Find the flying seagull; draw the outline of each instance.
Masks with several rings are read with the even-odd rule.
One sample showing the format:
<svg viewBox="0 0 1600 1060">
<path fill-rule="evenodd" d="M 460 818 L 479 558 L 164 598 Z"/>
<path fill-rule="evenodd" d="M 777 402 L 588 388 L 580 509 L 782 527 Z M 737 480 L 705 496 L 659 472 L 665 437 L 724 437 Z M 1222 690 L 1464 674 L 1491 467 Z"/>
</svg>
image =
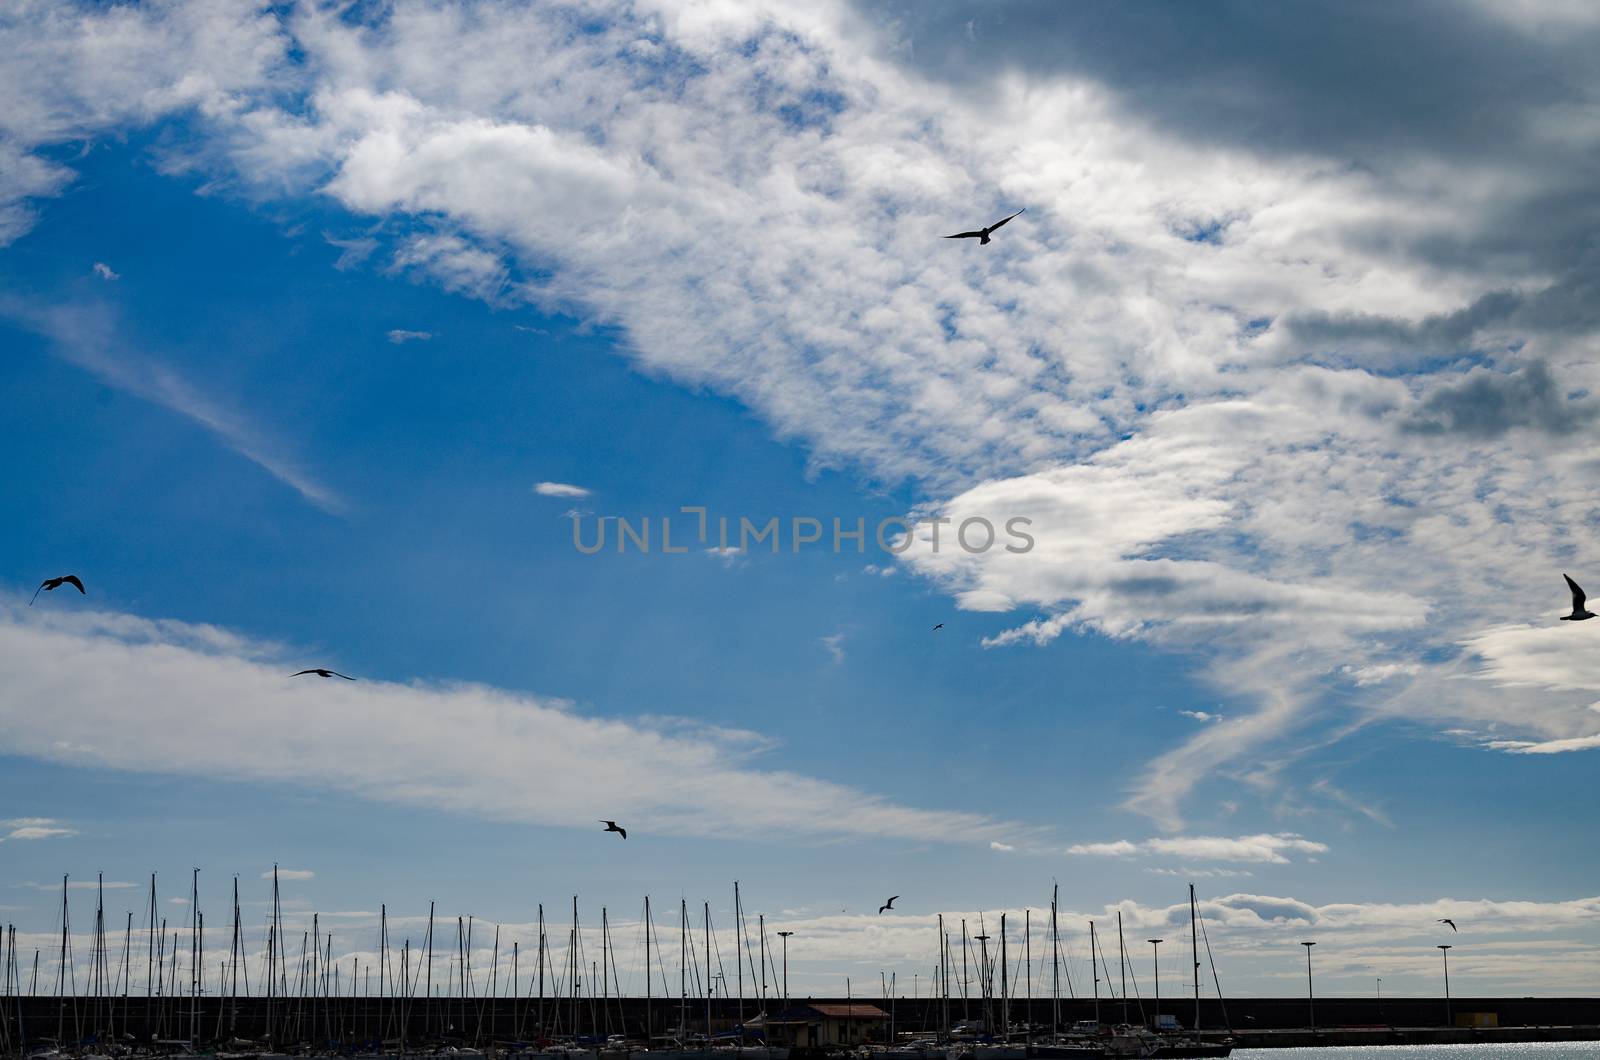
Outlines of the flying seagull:
<svg viewBox="0 0 1600 1060">
<path fill-rule="evenodd" d="M 1561 616 L 1561 620 L 1580 621 L 1596 617 L 1594 613 L 1585 608 L 1586 595 L 1580 586 L 1567 575 L 1562 574 L 1572 594 L 1572 611 L 1570 615 Z"/>
<path fill-rule="evenodd" d="M 937 631 L 943 628 L 944 624 L 942 622 L 937 624 L 933 627 L 933 631 Z"/>
<path fill-rule="evenodd" d="M 879 916 L 885 911 L 893 909 L 893 904 L 900 896 L 896 895 L 891 897 L 882 905 L 878 911 Z"/>
<path fill-rule="evenodd" d="M 1457 927 L 1453 920 L 1448 918 L 1440 918 L 1437 922 L 1442 924 L 1446 924 L 1451 927 L 1453 932 L 1458 931 Z"/>
<path fill-rule="evenodd" d="M 600 822 L 606 825 L 605 832 L 617 832 L 624 840 L 628 837 L 625 829 L 617 825 L 615 821 L 602 819 Z"/>
<path fill-rule="evenodd" d="M 53 591 L 64 584 L 69 584 L 77 588 L 80 593 L 86 595 L 83 583 L 76 575 L 69 574 L 63 576 L 47 579 L 41 583 L 30 600 L 30 607 L 41 591 Z"/>
<path fill-rule="evenodd" d="M 324 668 L 315 668 L 311 669 L 303 670 L 291 675 L 291 677 L 295 677 L 310 674 L 314 674 L 324 678 L 339 677 L 348 680 L 354 681 L 356 679 L 335 671 Z"/>
<path fill-rule="evenodd" d="M 990 235 L 996 230 L 1004 225 L 1025 210 L 1024 208 L 1011 215 L 991 225 L 976 231 L 968 231 L 944 237 L 945 238 L 978 238 L 981 246 L 991 243 Z"/>
</svg>

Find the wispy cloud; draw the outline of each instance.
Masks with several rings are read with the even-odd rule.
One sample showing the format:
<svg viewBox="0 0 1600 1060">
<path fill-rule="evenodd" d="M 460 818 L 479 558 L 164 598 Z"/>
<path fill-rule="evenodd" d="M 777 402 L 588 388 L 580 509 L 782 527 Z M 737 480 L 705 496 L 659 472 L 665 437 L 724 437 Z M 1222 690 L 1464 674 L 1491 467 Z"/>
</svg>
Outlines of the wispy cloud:
<svg viewBox="0 0 1600 1060">
<path fill-rule="evenodd" d="M 1197 710 L 1180 710 L 1178 713 L 1182 716 L 1188 717 L 1201 722 L 1209 722 L 1221 720 L 1222 716 L 1219 714 Z"/>
<path fill-rule="evenodd" d="M 0 819 L 0 828 L 5 834 L 0 836 L 0 842 L 11 840 L 36 840 L 49 838 L 73 836 L 78 834 L 77 830 L 66 826 L 61 822 L 52 818 L 36 817 Z"/>
<path fill-rule="evenodd" d="M 53 349 L 61 358 L 87 371 L 105 383 L 166 408 L 200 424 L 226 446 L 264 470 L 318 508 L 337 515 L 346 509 L 341 498 L 282 453 L 282 446 L 248 424 L 248 417 L 207 395 L 169 367 L 130 348 L 129 342 L 124 339 L 110 311 L 102 305 L 39 306 L 25 304 L 13 297 L 0 298 L 0 313 L 49 338 Z"/>
<path fill-rule="evenodd" d="M 573 498 L 583 498 L 591 495 L 591 490 L 577 485 L 551 481 L 543 481 L 534 485 L 533 490 L 538 495 L 550 497 Z"/>
<path fill-rule="evenodd" d="M 92 265 L 94 274 L 104 280 L 113 281 L 121 278 L 119 274 L 114 271 L 107 265 L 101 262 L 96 262 Z"/>
<path fill-rule="evenodd" d="M 272 879 L 275 873 L 278 878 L 286 880 L 305 880 L 314 878 L 315 872 L 311 870 L 293 869 L 287 869 L 279 868 L 266 870 L 260 876 L 264 879 Z"/>
<path fill-rule="evenodd" d="M 414 341 L 426 341 L 432 339 L 432 332 L 398 329 L 392 329 L 387 332 L 387 338 L 390 343 L 398 345 Z"/>
<path fill-rule="evenodd" d="M 47 613 L 0 604 L 0 717 L 9 753 L 81 766 L 320 787 L 378 801 L 513 821 L 590 828 L 594 814 L 584 792 L 612 791 L 608 810 L 640 833 L 715 836 L 769 829 L 811 838 L 896 837 L 955 843 L 1015 842 L 1039 830 L 965 811 L 913 807 L 863 790 L 759 764 L 764 745 L 743 732 L 582 714 L 566 702 L 474 684 L 403 683 L 380 680 L 297 685 L 286 678 L 280 648 L 181 623 L 106 612 Z M 314 726 L 324 737 L 308 747 L 296 734 Z"/>
<path fill-rule="evenodd" d="M 834 664 L 842 663 L 845 657 L 845 633 L 833 633 L 819 638 L 819 642 L 828 653 Z"/>
</svg>

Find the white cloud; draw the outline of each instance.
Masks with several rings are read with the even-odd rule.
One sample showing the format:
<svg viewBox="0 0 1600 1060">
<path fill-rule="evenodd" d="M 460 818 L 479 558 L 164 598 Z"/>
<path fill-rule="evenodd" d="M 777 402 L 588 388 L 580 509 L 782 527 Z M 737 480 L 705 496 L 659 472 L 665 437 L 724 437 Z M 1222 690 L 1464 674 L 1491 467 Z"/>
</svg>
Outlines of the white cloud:
<svg viewBox="0 0 1600 1060">
<path fill-rule="evenodd" d="M 844 646 L 845 634 L 841 633 L 834 633 L 820 638 L 820 642 L 828 653 L 835 664 L 842 663 L 845 657 L 845 650 Z"/>
<path fill-rule="evenodd" d="M 1102 842 L 1072 845 L 1066 850 L 1070 854 L 1116 857 L 1132 856 L 1140 851 L 1139 845 L 1127 840 L 1118 840 L 1110 842 Z"/>
<path fill-rule="evenodd" d="M 36 840 L 57 837 L 65 837 L 77 835 L 77 831 L 52 818 L 36 817 L 0 819 L 0 830 L 4 830 L 4 835 L 0 835 L 0 842 L 11 840 Z"/>
<path fill-rule="evenodd" d="M 563 483 L 546 481 L 537 483 L 533 488 L 535 493 L 542 496 L 573 498 L 588 497 L 592 491 L 584 487 Z"/>
<path fill-rule="evenodd" d="M 1067 849 L 1068 854 L 1116 857 L 1130 857 L 1149 854 L 1159 854 L 1198 860 L 1233 862 L 1283 864 L 1289 861 L 1288 854 L 1322 854 L 1328 851 L 1328 845 L 1291 833 L 1281 833 L 1228 837 L 1203 836 L 1185 837 L 1158 837 L 1137 842 L 1126 840 L 1073 845 Z"/>
<path fill-rule="evenodd" d="M 283 880 L 305 880 L 314 878 L 315 874 L 313 870 L 285 869 L 268 869 L 261 874 L 262 879 L 272 879 L 274 875 Z"/>
<path fill-rule="evenodd" d="M 109 281 L 120 279 L 120 274 L 115 272 L 107 265 L 101 262 L 95 262 L 93 265 L 93 273 L 103 279 Z"/>
<path fill-rule="evenodd" d="M 898 837 L 957 843 L 1011 841 L 1036 830 L 964 811 L 914 808 L 861 790 L 758 763 L 764 745 L 750 734 L 673 722 L 586 716 L 564 702 L 472 684 L 293 682 L 279 646 L 250 642 L 210 627 L 89 610 L 61 614 L 0 605 L 0 667 L 8 676 L 0 695 L 0 717 L 9 753 L 85 767 L 198 776 L 229 782 L 306 785 L 380 801 L 512 821 L 592 827 L 587 791 L 611 790 L 609 811 L 641 833 L 712 836 L 773 830 L 815 838 Z M 296 735 L 313 726 L 322 737 L 308 745 Z M 53 703 L 49 713 L 32 709 L 41 700 Z"/>
<path fill-rule="evenodd" d="M 1007 844 L 996 841 L 991 841 L 989 845 L 990 849 L 997 852 L 1013 852 L 1017 849 L 1015 845 Z"/>
<path fill-rule="evenodd" d="M 391 329 L 385 334 L 390 343 L 398 345 L 413 341 L 429 341 L 432 337 L 431 332 L 400 329 Z"/>
<path fill-rule="evenodd" d="M 1178 713 L 1182 716 L 1188 717 L 1201 722 L 1210 722 L 1222 720 L 1222 715 L 1198 710 L 1180 710 Z"/>
<path fill-rule="evenodd" d="M 646 371 L 737 398 L 824 465 L 925 485 L 943 514 L 1034 517 L 1037 547 L 1025 555 L 913 549 L 903 561 L 968 608 L 1019 612 L 993 647 L 1089 632 L 1200 654 L 1202 673 L 1241 701 L 1130 781 L 1129 807 L 1176 828 L 1184 799 L 1208 778 L 1301 753 L 1316 710 L 1474 728 L 1508 751 L 1577 749 L 1595 744 L 1596 675 L 1540 641 L 1562 599 L 1550 573 L 1600 544 L 1590 509 L 1595 467 L 1565 395 L 1600 389 L 1590 323 L 1567 308 L 1592 265 L 1568 234 L 1584 225 L 1551 209 L 1586 179 L 1597 130 L 1562 101 L 1506 92 L 1517 151 L 1480 134 L 1496 99 L 1464 99 L 1473 138 L 1446 120 L 1417 137 L 1405 109 L 1369 108 L 1395 125 L 1317 123 L 1315 137 L 1251 144 L 1230 123 L 1190 138 L 1105 71 L 999 62 L 981 85 L 949 76 L 906 22 L 874 23 L 843 2 L 614 9 L 603 22 L 561 6 L 396 4 L 378 26 L 358 26 L 314 6 L 281 18 L 239 1 L 77 11 L 41 2 L 0 30 L 8 110 L 0 150 L 0 242 L 27 229 L 35 203 L 72 179 L 64 164 L 35 149 L 186 112 L 202 131 L 189 163 L 260 195 L 320 193 L 403 234 L 387 247 L 389 267 L 498 304 L 534 305 L 621 330 L 624 348 Z M 1594 22 L 1566 10 L 1560 40 L 1515 34 L 1515 47 L 1544 48 L 1578 95 L 1597 86 L 1593 66 L 1565 53 Z M 942 244 L 936 237 L 1015 201 L 1029 208 L 990 248 Z M 1269 108 L 1268 127 L 1300 130 L 1295 100 L 1264 90 L 1221 101 Z M 230 442 L 288 481 L 312 483 L 267 446 Z M 1555 394 L 1500 384 L 1546 362 Z M 1467 350 L 1485 364 L 1462 374 L 1429 364 Z M 1543 414 L 1506 408 L 1507 394 L 1546 401 Z M 1257 769 L 1261 791 L 1288 782 Z M 1448 661 L 1464 645 L 1484 664 Z"/>
</svg>

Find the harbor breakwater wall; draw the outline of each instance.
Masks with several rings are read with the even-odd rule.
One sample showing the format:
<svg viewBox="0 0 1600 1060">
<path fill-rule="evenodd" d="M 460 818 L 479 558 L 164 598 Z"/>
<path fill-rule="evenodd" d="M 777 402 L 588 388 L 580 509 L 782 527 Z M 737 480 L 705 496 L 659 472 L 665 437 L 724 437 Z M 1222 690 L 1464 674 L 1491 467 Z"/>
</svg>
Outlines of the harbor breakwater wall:
<svg viewBox="0 0 1600 1060">
<path fill-rule="evenodd" d="M 24 996 L 0 999 L 0 1045 L 14 1052 L 20 1045 L 116 1038 L 215 1041 L 231 1038 L 353 1043 L 383 1038 L 484 1044 L 528 1039 L 550 1035 L 581 1034 L 647 1034 L 662 1035 L 672 1033 L 683 1016 L 692 1035 L 704 1032 L 708 1015 L 705 1000 L 642 999 L 533 999 L 387 998 L 104 998 Z M 1456 998 L 1449 1005 L 1450 1025 L 1442 998 L 1331 998 L 1316 999 L 1314 1018 L 1305 998 L 1203 999 L 1200 1005 L 1200 1026 L 1209 1033 L 1231 1032 L 1240 1045 L 1285 1046 L 1419 1042 L 1576 1040 L 1600 1039 L 1600 998 Z M 892 1013 L 896 1032 L 934 1031 L 944 1023 L 944 1007 L 938 999 L 855 997 Z M 1051 1001 L 1011 1001 L 1011 1021 L 1048 1029 L 1052 1021 Z M 739 1003 L 718 998 L 709 1010 L 714 1034 L 728 1031 L 739 1023 Z M 1096 1018 L 1094 1001 L 1078 998 L 1059 1001 L 1060 1026 Z M 1160 1012 L 1191 1028 L 1196 1011 L 1193 1000 L 1162 1000 Z M 950 1022 L 982 1019 L 981 1003 L 950 1001 Z M 1122 1002 L 1101 1000 L 1097 1013 L 1104 1024 L 1122 1021 Z M 793 997 L 790 1005 L 846 1003 L 846 998 Z M 743 1015 L 753 1020 L 759 1005 L 746 998 Z M 1140 1003 L 1128 1002 L 1129 1020 L 1140 1021 Z M 768 1009 L 775 1017 L 784 1005 L 769 996 Z M 1154 1017 L 1155 1004 L 1146 998 L 1142 1014 Z M 1479 1026 L 1455 1026 L 1462 1020 Z"/>
</svg>

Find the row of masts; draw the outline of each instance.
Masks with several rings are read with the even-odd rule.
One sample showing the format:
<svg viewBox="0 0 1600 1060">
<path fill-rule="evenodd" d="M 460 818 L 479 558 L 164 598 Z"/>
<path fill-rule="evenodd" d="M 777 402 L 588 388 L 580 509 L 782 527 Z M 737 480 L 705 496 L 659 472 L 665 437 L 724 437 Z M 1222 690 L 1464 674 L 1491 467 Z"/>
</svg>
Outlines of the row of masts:
<svg viewBox="0 0 1600 1060">
<path fill-rule="evenodd" d="M 420 946 L 392 944 L 387 906 L 380 906 L 377 961 L 335 960 L 332 936 L 316 913 L 297 945 L 285 928 L 277 868 L 273 870 L 271 907 L 256 985 L 252 988 L 237 878 L 233 878 L 229 949 L 217 964 L 215 1021 L 203 1020 L 200 999 L 207 996 L 205 917 L 199 906 L 199 869 L 192 871 L 185 924 L 170 927 L 159 906 L 154 873 L 146 905 L 144 997 L 138 1031 L 159 1039 L 226 1040 L 237 1036 L 238 998 L 265 998 L 267 1038 L 279 1042 L 362 1039 L 400 1042 L 419 1033 L 412 1019 L 418 996 L 435 1000 L 422 1008 L 421 1036 L 438 1039 L 481 1036 L 486 1002 L 509 995 L 515 1001 L 515 1037 L 530 1033 L 540 1039 L 579 1035 L 585 1022 L 595 1035 L 626 1029 L 611 920 L 602 907 L 598 959 L 586 958 L 576 895 L 562 961 L 551 947 L 543 903 L 538 905 L 537 950 L 524 996 L 521 942 L 512 941 L 508 973 L 502 977 L 500 926 L 495 924 L 486 992 L 478 992 L 482 971 L 473 969 L 475 918 L 459 916 L 443 982 L 436 981 L 436 921 L 432 902 Z M 80 993 L 71 929 L 68 880 L 63 876 L 60 940 L 55 972 L 58 1041 L 135 1033 L 133 1013 L 134 914 L 128 913 L 116 963 L 105 920 L 103 879 L 99 880 L 89 971 Z M 1001 913 L 999 940 L 993 952 L 981 913 L 976 936 L 960 920 L 960 976 L 955 976 L 954 938 L 939 914 L 939 959 L 934 969 L 939 1029 L 948 1037 L 957 1031 L 953 1010 L 958 986 L 961 1027 L 971 1028 L 974 950 L 982 1030 L 1012 1037 L 1011 1005 L 1018 971 L 1026 977 L 1030 1013 L 1034 984 L 1032 910 L 1026 910 L 1021 960 L 1012 963 L 1007 914 Z M 679 901 L 677 1020 L 670 1036 L 686 1041 L 702 1013 L 691 1011 L 691 999 L 703 999 L 703 1030 L 708 1041 L 714 1036 L 713 999 L 729 989 L 708 901 L 702 906 L 701 947 L 696 947 L 687 899 Z M 763 914 L 757 914 L 753 941 L 737 881 L 734 890 L 737 1037 L 745 1042 L 746 971 L 752 999 L 764 1018 L 774 997 L 788 1008 L 786 931 L 781 978 Z M 1115 988 L 1097 922 L 1087 925 L 1095 1020 L 1101 1020 L 1101 986 L 1129 1024 L 1131 968 L 1119 909 L 1116 927 L 1120 992 Z M 651 900 L 644 899 L 645 1028 L 655 1034 L 654 1004 L 673 1001 Z M 1057 891 L 1052 892 L 1048 925 L 1052 1036 L 1060 1034 L 1062 982 L 1069 998 L 1078 996 L 1062 954 Z M 0 934 L 0 1000 L 23 995 L 15 925 Z M 1196 1034 L 1199 1026 L 1201 928 L 1191 885 L 1190 916 Z M 360 1028 L 335 999 L 377 998 Z M 892 1014 L 898 983 L 882 973 L 881 989 Z M 40 950 L 34 950 L 29 994 L 38 995 Z M 7 1020 L 0 1018 L 0 1050 L 9 1049 Z M 1145 1023 L 1144 1004 L 1134 977 L 1132 996 Z"/>
<path fill-rule="evenodd" d="M 970 935 L 967 920 L 960 920 L 961 973 L 959 979 L 960 1024 L 971 1026 L 971 971 L 973 943 L 977 943 L 978 997 L 983 1030 L 996 1027 L 995 1015 L 1003 1038 L 1013 1037 L 1011 1003 L 1016 982 L 1008 956 L 1007 914 L 1002 912 L 998 947 L 992 956 L 981 914 L 978 935 Z M 1120 992 L 1115 986 L 1097 922 L 1089 919 L 1088 928 L 1094 1021 L 1098 1026 L 1103 1020 L 1101 985 L 1105 983 L 1107 1004 L 1120 1006 L 1120 1023 L 1131 1024 L 1130 997 L 1137 1006 L 1139 1025 L 1149 1022 L 1127 949 L 1121 910 L 1116 911 L 1117 961 Z M 1062 1032 L 1061 1010 L 1063 973 L 1069 999 L 1077 997 L 1067 965 L 1062 960 L 1058 915 L 1059 887 L 1053 889 L 1049 912 L 1051 1003 L 1050 1035 L 1057 1038 Z M 940 960 L 934 970 L 941 1009 L 941 1029 L 948 1038 L 954 1031 L 952 1004 L 956 997 L 950 981 L 954 966 L 954 940 L 941 913 L 938 918 Z M 1201 991 L 1199 947 L 1204 939 L 1209 956 L 1210 949 L 1192 883 L 1189 887 L 1190 929 L 1194 1014 L 1191 1030 L 1199 1040 Z M 1031 910 L 1024 910 L 1023 954 L 1017 970 L 1025 977 L 1029 1013 L 1033 1012 L 1033 974 Z M 1155 1009 L 1160 1014 L 1159 963 L 1157 959 Z M 1031 1041 L 1035 1030 L 1030 1019 L 1024 1023 L 1022 1034 Z M 1213 958 L 1212 971 L 1218 999 L 1223 995 Z M 994 990 L 998 963 L 999 990 Z M 1164 940 L 1149 940 L 1154 946 Z"/>
</svg>

